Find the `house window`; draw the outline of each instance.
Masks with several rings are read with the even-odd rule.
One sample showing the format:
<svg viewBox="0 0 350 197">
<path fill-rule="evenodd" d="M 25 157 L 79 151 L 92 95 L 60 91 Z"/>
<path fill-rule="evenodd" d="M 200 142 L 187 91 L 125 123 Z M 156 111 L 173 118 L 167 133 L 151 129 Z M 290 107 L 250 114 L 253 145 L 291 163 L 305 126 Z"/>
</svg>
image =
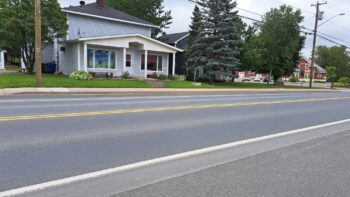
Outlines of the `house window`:
<svg viewBox="0 0 350 197">
<path fill-rule="evenodd" d="M 305 64 L 305 69 L 309 69 L 309 65 L 307 64 Z"/>
<path fill-rule="evenodd" d="M 148 71 L 162 71 L 163 65 L 163 56 L 159 55 L 148 55 L 148 63 L 147 65 Z M 143 53 L 141 56 L 141 70 L 145 70 L 145 56 Z"/>
<path fill-rule="evenodd" d="M 132 58 L 131 54 L 126 54 L 126 61 L 125 59 L 126 63 L 126 67 L 128 67 L 128 68 L 132 67 Z"/>
<path fill-rule="evenodd" d="M 96 49 L 88 49 L 88 68 L 95 69 L 115 69 L 116 67 L 116 55 L 115 51 L 104 50 Z"/>
</svg>

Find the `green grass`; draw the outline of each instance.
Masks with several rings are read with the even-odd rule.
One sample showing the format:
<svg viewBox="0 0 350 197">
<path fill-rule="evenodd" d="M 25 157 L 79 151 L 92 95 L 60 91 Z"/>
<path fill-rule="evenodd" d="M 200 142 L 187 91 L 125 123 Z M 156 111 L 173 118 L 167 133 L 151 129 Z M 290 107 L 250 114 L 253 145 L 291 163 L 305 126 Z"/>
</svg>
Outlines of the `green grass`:
<svg viewBox="0 0 350 197">
<path fill-rule="evenodd" d="M 233 83 L 223 83 L 223 82 L 211 84 L 206 83 L 202 83 L 202 85 L 201 86 L 197 86 L 192 83 L 194 82 L 185 82 L 169 81 L 165 81 L 165 84 L 167 88 L 200 88 L 213 89 L 217 88 L 217 89 L 221 88 L 226 89 L 224 88 L 230 89 L 228 88 L 245 89 L 258 89 L 277 88 L 281 88 L 280 86 L 270 85 L 266 84 L 250 83 L 241 83 L 237 82 Z M 299 89 L 307 89 L 306 87 L 294 86 L 285 86 L 282 88 L 292 89 L 292 88 Z"/>
<path fill-rule="evenodd" d="M 116 80 L 98 79 L 85 81 L 79 80 L 71 80 L 66 76 L 61 76 L 45 74 L 43 75 L 44 85 L 41 87 L 62 87 L 85 88 L 147 88 L 150 86 L 143 81 L 131 80 Z M 10 73 L 6 74 L 0 74 L 0 88 L 8 88 L 29 87 L 37 87 L 35 80 L 35 75 L 30 74 L 14 73 Z"/>
</svg>

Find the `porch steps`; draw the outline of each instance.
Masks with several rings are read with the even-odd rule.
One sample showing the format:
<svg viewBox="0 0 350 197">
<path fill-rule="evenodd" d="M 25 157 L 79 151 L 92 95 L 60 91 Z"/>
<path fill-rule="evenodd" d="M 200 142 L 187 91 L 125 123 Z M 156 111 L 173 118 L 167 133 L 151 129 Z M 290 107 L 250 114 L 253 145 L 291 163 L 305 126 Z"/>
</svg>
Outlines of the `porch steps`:
<svg viewBox="0 0 350 197">
<path fill-rule="evenodd" d="M 144 79 L 144 83 L 145 82 L 152 88 L 165 88 L 165 86 L 164 82 L 160 81 L 161 80 L 151 79 Z"/>
</svg>

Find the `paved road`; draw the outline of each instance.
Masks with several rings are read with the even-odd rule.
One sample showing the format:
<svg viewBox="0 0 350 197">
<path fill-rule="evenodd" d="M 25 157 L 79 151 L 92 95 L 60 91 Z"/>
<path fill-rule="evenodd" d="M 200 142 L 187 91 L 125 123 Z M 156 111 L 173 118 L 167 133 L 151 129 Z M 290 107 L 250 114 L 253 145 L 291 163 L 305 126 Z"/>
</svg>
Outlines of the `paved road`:
<svg viewBox="0 0 350 197">
<path fill-rule="evenodd" d="M 0 191 L 8 190 L 54 180 L 161 157 L 174 154 L 246 139 L 258 137 L 290 130 L 346 119 L 350 118 L 350 93 L 333 93 L 244 94 L 238 95 L 185 95 L 163 96 L 142 96 L 124 97 L 111 95 L 107 96 L 33 96 L 4 97 L 0 99 Z M 22 120 L 24 115 L 29 120 Z M 74 117 L 70 116 L 75 113 Z"/>
</svg>

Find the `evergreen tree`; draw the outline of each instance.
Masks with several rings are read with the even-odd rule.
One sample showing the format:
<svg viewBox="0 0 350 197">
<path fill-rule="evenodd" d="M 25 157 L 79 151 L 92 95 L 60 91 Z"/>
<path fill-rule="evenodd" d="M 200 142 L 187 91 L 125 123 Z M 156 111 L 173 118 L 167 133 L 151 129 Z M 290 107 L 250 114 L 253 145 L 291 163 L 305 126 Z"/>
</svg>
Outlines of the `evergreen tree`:
<svg viewBox="0 0 350 197">
<path fill-rule="evenodd" d="M 193 47 L 193 45 L 198 38 L 202 29 L 203 23 L 203 19 L 202 15 L 198 6 L 196 5 L 193 12 L 193 16 L 191 17 L 192 21 L 191 25 L 190 26 L 189 37 L 188 46 L 186 52 L 186 59 L 187 73 L 189 73 L 189 71 L 192 71 L 194 75 L 194 80 L 196 80 L 197 72 L 201 65 L 197 65 L 198 61 L 196 55 L 198 55 L 198 54 L 195 50 L 197 49 Z"/>
<path fill-rule="evenodd" d="M 192 45 L 192 57 L 195 62 L 195 65 L 202 65 L 203 67 L 204 76 L 212 82 L 213 82 L 218 74 L 224 75 L 231 75 L 233 69 L 239 65 L 239 60 L 238 58 L 240 49 L 239 48 L 241 38 L 238 29 L 239 19 L 235 10 L 237 4 L 235 1 L 229 0 L 201 0 L 197 2 L 201 7 L 201 11 L 203 19 L 203 27 L 198 37 Z"/>
</svg>

